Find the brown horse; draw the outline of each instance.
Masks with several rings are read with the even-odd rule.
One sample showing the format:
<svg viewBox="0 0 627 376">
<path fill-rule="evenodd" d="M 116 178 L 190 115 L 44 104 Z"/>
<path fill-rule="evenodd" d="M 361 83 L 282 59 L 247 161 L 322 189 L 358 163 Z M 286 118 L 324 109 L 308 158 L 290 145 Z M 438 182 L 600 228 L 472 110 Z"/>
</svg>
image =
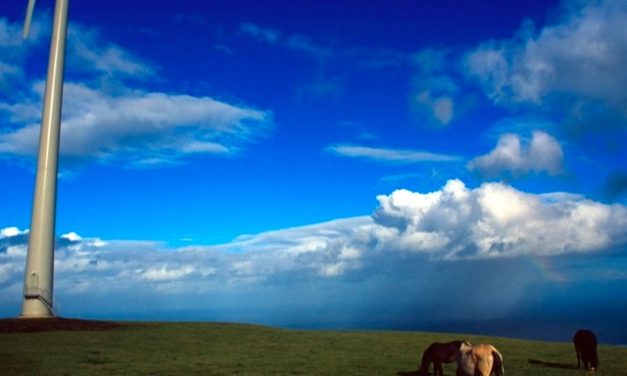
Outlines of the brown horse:
<svg viewBox="0 0 627 376">
<path fill-rule="evenodd" d="M 462 345 L 472 346 L 468 341 L 453 341 L 452 342 L 442 343 L 434 342 L 424 352 L 422 358 L 421 366 L 418 372 L 419 376 L 428 375 L 430 364 L 433 363 L 434 372 L 434 376 L 443 375 L 442 363 L 452 363 L 456 358 Z"/>
<path fill-rule="evenodd" d="M 503 358 L 496 348 L 488 344 L 483 344 L 467 346 L 463 344 L 458 355 L 457 360 L 458 366 L 456 376 L 489 376 L 493 374 L 500 376 L 504 376 Z"/>
</svg>

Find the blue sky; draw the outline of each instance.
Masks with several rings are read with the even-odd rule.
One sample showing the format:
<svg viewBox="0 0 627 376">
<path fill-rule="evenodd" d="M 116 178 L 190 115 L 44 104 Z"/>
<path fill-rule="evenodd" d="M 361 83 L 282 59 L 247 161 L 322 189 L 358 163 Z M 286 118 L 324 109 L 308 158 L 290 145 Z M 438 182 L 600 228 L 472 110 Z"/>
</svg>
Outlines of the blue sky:
<svg viewBox="0 0 627 376">
<path fill-rule="evenodd" d="M 588 295 L 599 295 L 599 304 L 618 317 L 625 313 L 627 201 L 627 72 L 627 7 L 623 1 L 426 2 L 416 1 L 273 2 L 71 2 L 58 197 L 55 294 L 63 313 L 71 315 L 142 318 L 175 317 L 183 311 L 187 319 L 227 319 L 300 326 L 406 326 L 415 321 L 476 318 L 505 319 L 521 314 L 562 316 L 584 311 L 583 317 L 597 317 L 597 311 L 584 309 Z M 9 0 L 0 11 L 0 314 L 17 315 L 30 216 L 36 150 L 53 2 L 38 1 L 31 36 L 25 41 L 20 37 L 26 2 Z M 475 302 L 468 290 L 472 284 L 500 292 L 484 302 Z M 463 313 L 450 309 L 461 304 Z"/>
</svg>

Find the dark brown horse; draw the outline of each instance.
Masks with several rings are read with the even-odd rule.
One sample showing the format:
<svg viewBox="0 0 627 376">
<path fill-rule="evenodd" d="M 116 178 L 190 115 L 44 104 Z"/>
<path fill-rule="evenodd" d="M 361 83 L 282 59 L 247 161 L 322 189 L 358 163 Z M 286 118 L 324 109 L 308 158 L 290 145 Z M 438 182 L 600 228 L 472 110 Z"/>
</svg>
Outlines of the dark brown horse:
<svg viewBox="0 0 627 376">
<path fill-rule="evenodd" d="M 597 341 L 596 335 L 591 330 L 581 329 L 576 332 L 573 338 L 574 346 L 576 351 L 578 364 L 579 369 L 582 365 L 586 370 L 594 371 L 598 368 Z"/>
<path fill-rule="evenodd" d="M 430 364 L 433 363 L 434 372 L 434 376 L 443 375 L 442 363 L 450 363 L 455 361 L 462 345 L 463 344 L 472 345 L 466 341 L 451 341 L 453 342 L 442 343 L 434 342 L 424 352 L 422 358 L 421 366 L 418 372 L 419 376 L 429 375 Z"/>
</svg>

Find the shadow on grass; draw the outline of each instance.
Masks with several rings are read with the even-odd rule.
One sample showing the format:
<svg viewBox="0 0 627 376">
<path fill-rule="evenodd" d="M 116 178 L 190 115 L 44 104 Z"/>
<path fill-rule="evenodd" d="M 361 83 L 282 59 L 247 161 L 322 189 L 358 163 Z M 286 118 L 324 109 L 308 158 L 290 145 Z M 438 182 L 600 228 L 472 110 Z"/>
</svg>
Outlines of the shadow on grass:
<svg viewBox="0 0 627 376">
<path fill-rule="evenodd" d="M 532 359 L 528 359 L 528 362 L 533 365 L 543 367 L 553 368 L 568 369 L 577 369 L 577 367 L 569 364 L 558 363 L 541 361 L 541 360 Z"/>
<path fill-rule="evenodd" d="M 396 375 L 401 376 L 420 376 L 420 373 L 417 371 L 400 371 L 396 373 L 398 374 Z"/>
</svg>

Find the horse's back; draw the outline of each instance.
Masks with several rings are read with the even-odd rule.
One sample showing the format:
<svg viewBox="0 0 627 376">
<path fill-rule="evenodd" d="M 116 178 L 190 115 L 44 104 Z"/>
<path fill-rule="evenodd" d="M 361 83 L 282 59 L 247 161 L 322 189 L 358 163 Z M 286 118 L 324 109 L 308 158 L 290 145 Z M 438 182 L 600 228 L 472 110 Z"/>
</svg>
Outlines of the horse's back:
<svg viewBox="0 0 627 376">
<path fill-rule="evenodd" d="M 587 345 L 591 347 L 596 347 L 597 343 L 597 339 L 595 334 L 591 330 L 585 329 L 580 329 L 574 334 L 573 341 L 576 348 L 581 348 Z"/>
<path fill-rule="evenodd" d="M 453 341 L 444 343 L 435 342 L 430 345 L 424 353 L 426 355 L 437 361 L 447 363 L 453 362 L 455 360 L 456 356 L 459 351 L 462 341 Z"/>
</svg>

